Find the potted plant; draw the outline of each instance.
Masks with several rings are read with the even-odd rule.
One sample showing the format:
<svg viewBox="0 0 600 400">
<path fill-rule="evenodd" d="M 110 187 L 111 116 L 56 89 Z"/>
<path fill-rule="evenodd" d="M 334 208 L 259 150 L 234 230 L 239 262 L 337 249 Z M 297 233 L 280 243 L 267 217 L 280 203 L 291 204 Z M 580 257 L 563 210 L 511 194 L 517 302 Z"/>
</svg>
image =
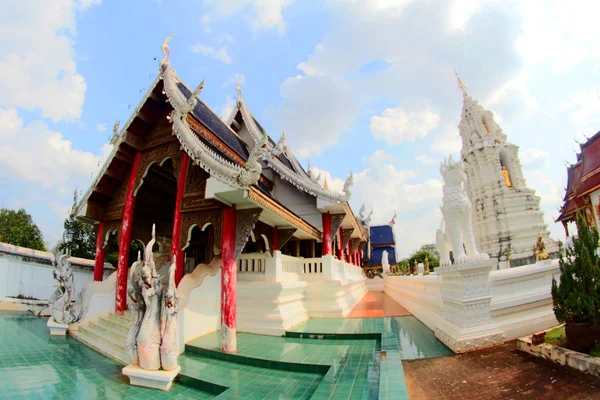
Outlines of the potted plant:
<svg viewBox="0 0 600 400">
<path fill-rule="evenodd" d="M 599 234 L 595 228 L 590 229 L 585 223 L 582 215 L 578 213 L 577 222 L 579 237 L 574 239 L 572 248 L 566 248 L 566 256 L 560 255 L 560 286 L 553 278 L 552 287 L 553 307 L 557 320 L 565 324 L 565 331 L 569 347 L 577 351 L 588 351 L 596 342 L 600 342 L 600 258 L 598 254 L 598 246 Z"/>
</svg>

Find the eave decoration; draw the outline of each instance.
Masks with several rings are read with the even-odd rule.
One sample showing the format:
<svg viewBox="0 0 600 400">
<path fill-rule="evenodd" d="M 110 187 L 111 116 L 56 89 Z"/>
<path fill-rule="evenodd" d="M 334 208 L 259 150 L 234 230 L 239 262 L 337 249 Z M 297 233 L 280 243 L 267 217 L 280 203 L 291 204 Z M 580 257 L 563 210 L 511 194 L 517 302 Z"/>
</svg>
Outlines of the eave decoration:
<svg viewBox="0 0 600 400">
<path fill-rule="evenodd" d="M 237 189 L 245 190 L 257 182 L 261 176 L 262 168 L 259 160 L 265 151 L 268 138 L 266 133 L 256 138 L 254 146 L 250 150 L 250 154 L 245 167 L 236 164 L 225 159 L 200 140 L 188 124 L 187 120 L 189 113 L 193 111 L 197 103 L 197 97 L 202 91 L 204 84 L 204 79 L 192 93 L 190 97 L 186 98 L 177 85 L 179 79 L 170 64 L 169 49 L 168 43 L 173 36 L 166 39 L 161 48 L 165 56 L 160 62 L 160 77 L 164 83 L 164 92 L 173 108 L 169 118 L 173 125 L 173 131 L 179 140 L 185 152 L 189 155 L 193 162 L 205 170 L 213 177 Z"/>
</svg>

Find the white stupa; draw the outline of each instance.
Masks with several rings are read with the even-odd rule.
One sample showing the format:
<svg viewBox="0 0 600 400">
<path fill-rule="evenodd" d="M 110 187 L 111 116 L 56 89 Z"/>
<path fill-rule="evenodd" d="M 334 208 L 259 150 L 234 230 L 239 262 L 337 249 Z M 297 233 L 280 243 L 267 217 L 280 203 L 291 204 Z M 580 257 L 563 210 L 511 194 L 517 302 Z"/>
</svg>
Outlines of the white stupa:
<svg viewBox="0 0 600 400">
<path fill-rule="evenodd" d="M 540 209 L 540 199 L 533 190 L 527 187 L 518 155 L 518 147 L 508 141 L 500 126 L 496 123 L 492 112 L 486 110 L 467 94 L 467 86 L 457 75 L 459 88 L 462 92 L 464 98 L 459 129 L 462 140 L 461 158 L 464 163 L 467 176 L 467 191 L 473 207 L 472 218 L 474 234 L 478 250 L 500 260 L 504 267 L 524 265 L 535 262 L 534 245 L 540 232 L 546 247 L 546 252 L 552 256 L 558 252 L 557 244 L 550 237 Z"/>
</svg>

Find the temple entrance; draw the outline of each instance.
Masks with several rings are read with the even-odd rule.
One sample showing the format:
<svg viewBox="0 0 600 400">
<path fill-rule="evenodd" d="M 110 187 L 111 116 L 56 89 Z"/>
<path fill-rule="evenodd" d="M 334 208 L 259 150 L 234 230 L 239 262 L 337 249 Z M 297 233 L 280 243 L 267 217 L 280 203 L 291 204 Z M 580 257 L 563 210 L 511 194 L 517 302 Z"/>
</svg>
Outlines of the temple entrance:
<svg viewBox="0 0 600 400">
<path fill-rule="evenodd" d="M 165 159 L 161 164 L 153 163 L 148 169 L 142 180 L 141 185 L 137 188 L 135 209 L 133 218 L 132 241 L 138 240 L 147 245 L 151 238 L 152 226 L 155 225 L 156 233 L 156 242 L 153 251 L 161 254 L 155 254 L 155 259 L 160 259 L 160 264 L 155 265 L 157 269 L 170 260 L 170 247 L 172 236 L 173 224 L 177 190 L 177 180 L 174 174 L 174 167 L 171 159 Z M 130 253 L 129 265 L 137 258 L 137 250 L 132 257 Z M 132 242 L 132 250 L 135 248 Z"/>
<path fill-rule="evenodd" d="M 184 249 L 185 258 L 184 265 L 184 274 L 191 273 L 198 264 L 209 264 L 212 260 L 214 256 L 214 228 L 212 224 L 208 224 L 202 229 L 196 225 L 192 229 L 188 245 Z"/>
</svg>

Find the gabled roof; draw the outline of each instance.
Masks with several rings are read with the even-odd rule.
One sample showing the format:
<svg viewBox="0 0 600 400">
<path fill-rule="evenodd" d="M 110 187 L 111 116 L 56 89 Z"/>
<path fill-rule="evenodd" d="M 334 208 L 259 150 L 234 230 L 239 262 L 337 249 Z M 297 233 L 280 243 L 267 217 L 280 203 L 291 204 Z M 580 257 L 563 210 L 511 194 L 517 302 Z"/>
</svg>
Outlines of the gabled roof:
<svg viewBox="0 0 600 400">
<path fill-rule="evenodd" d="M 577 162 L 567 167 L 567 186 L 565 190 L 564 202 L 560 210 L 560 214 L 555 221 L 558 222 L 571 219 L 576 210 L 585 206 L 583 197 L 593 191 L 600 189 L 600 132 L 598 132 L 584 143 L 580 145 L 581 152 L 577 154 Z"/>
</svg>

